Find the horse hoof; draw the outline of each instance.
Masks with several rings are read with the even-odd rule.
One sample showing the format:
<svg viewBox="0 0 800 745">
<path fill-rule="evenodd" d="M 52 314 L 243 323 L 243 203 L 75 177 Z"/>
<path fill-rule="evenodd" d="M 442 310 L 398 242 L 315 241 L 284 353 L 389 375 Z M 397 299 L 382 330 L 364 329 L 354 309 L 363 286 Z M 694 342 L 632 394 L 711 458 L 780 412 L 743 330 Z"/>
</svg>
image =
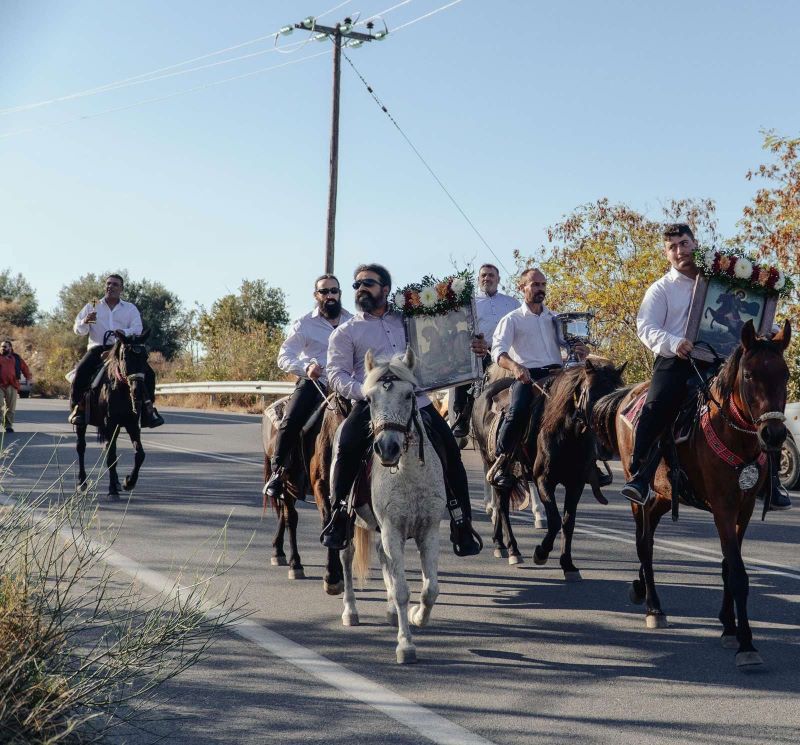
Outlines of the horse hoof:
<svg viewBox="0 0 800 745">
<path fill-rule="evenodd" d="M 494 548 L 494 558 L 508 558 L 508 553 L 507 549 L 503 548 Z"/>
<path fill-rule="evenodd" d="M 736 634 L 723 634 L 720 639 L 722 648 L 729 649 L 738 649 L 739 643 Z"/>
<path fill-rule="evenodd" d="M 491 518 L 491 517 L 493 513 L 494 509 L 491 503 L 487 502 L 485 504 L 485 511 L 487 515 Z"/>
<path fill-rule="evenodd" d="M 643 603 L 645 599 L 645 594 L 640 580 L 634 580 L 631 584 L 629 591 L 629 600 L 634 604 L 639 605 Z"/>
<path fill-rule="evenodd" d="M 324 589 L 326 594 L 333 596 L 341 595 L 344 590 L 344 583 L 342 579 L 341 581 L 332 584 L 324 581 Z"/>
<path fill-rule="evenodd" d="M 564 578 L 566 582 L 577 582 L 582 580 L 582 576 L 579 570 L 575 569 L 576 570 L 564 571 Z"/>
<path fill-rule="evenodd" d="M 758 652 L 754 650 L 750 651 L 737 652 L 735 660 L 737 668 L 741 670 L 746 670 L 755 669 L 763 665 L 763 660 Z"/>
<path fill-rule="evenodd" d="M 508 561 L 509 565 L 519 565 L 524 563 L 523 557 L 519 554 L 513 554 L 508 557 Z"/>
<path fill-rule="evenodd" d="M 412 646 L 402 648 L 398 647 L 396 651 L 396 659 L 399 664 L 412 664 L 417 662 L 416 649 Z"/>
<path fill-rule="evenodd" d="M 399 623 L 398 620 L 398 616 L 397 612 L 391 611 L 386 611 L 386 620 L 388 624 L 392 627 L 397 628 Z"/>
<path fill-rule="evenodd" d="M 416 627 L 421 628 L 427 626 L 428 621 L 425 617 L 422 607 L 408 608 L 408 619 L 409 623 Z"/>
<path fill-rule="evenodd" d="M 646 616 L 646 628 L 652 629 L 668 628 L 668 623 L 666 615 L 662 613 L 648 613 Z"/>
<path fill-rule="evenodd" d="M 117 493 L 113 492 L 109 492 L 107 495 L 107 501 L 111 503 L 115 503 L 120 501 L 120 495 Z"/>
<path fill-rule="evenodd" d="M 547 522 L 546 518 L 538 517 L 540 516 L 535 516 L 534 523 L 534 527 L 537 529 L 542 529 L 547 530 Z"/>
<path fill-rule="evenodd" d="M 285 556 L 271 556 L 270 562 L 272 566 L 287 566 L 288 563 Z"/>
<path fill-rule="evenodd" d="M 127 476 L 124 481 L 122 486 L 123 490 L 128 491 L 132 490 L 134 488 L 135 484 L 131 482 L 131 481 Z"/>
<path fill-rule="evenodd" d="M 290 568 L 288 571 L 288 578 L 291 580 L 298 580 L 305 579 L 304 569 L 302 568 Z"/>
<path fill-rule="evenodd" d="M 537 546 L 534 551 L 533 558 L 535 564 L 541 566 L 546 564 L 548 559 L 548 554 L 544 552 L 541 548 L 541 546 Z"/>
<path fill-rule="evenodd" d="M 345 612 L 342 616 L 342 622 L 344 626 L 359 626 L 360 622 L 358 614 L 354 612 L 352 613 Z"/>
</svg>

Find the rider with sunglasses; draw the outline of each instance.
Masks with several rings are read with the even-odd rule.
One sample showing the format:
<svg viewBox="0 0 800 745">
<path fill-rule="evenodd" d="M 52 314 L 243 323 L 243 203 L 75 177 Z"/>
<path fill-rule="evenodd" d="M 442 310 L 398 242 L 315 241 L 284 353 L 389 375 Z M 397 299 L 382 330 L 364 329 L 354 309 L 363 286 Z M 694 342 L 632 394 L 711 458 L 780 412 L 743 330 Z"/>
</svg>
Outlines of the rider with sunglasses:
<svg viewBox="0 0 800 745">
<path fill-rule="evenodd" d="M 351 314 L 341 308 L 341 293 L 338 280 L 333 274 L 324 274 L 315 281 L 314 297 L 316 302 L 314 310 L 295 321 L 279 352 L 278 365 L 283 371 L 298 376 L 297 385 L 287 405 L 277 433 L 275 453 L 272 459 L 272 474 L 264 488 L 264 494 L 275 499 L 280 498 L 283 492 L 282 474 L 288 465 L 290 455 L 297 443 L 302 427 L 320 404 L 327 389 L 326 363 L 329 338 L 338 325 L 351 318 Z"/>
<path fill-rule="evenodd" d="M 353 286 L 359 311 L 346 323 L 341 325 L 331 336 L 328 348 L 328 373 L 330 385 L 338 393 L 354 402 L 351 412 L 340 428 L 335 446 L 332 474 L 332 516 L 321 537 L 324 546 L 339 551 L 348 545 L 352 532 L 352 521 L 347 508 L 347 501 L 362 460 L 371 443 L 369 403 L 363 398 L 362 385 L 365 375 L 365 354 L 370 349 L 378 359 L 387 359 L 406 350 L 407 342 L 401 313 L 388 308 L 387 299 L 391 286 L 391 275 L 382 265 L 364 264 L 355 269 Z M 448 425 L 424 394 L 417 394 L 417 407 L 428 425 L 437 448 L 445 451 L 444 468 L 448 489 L 447 504 L 451 517 L 451 541 L 458 556 L 478 554 L 483 546 L 480 539 L 472 530 L 468 483 L 459 448 Z"/>
</svg>

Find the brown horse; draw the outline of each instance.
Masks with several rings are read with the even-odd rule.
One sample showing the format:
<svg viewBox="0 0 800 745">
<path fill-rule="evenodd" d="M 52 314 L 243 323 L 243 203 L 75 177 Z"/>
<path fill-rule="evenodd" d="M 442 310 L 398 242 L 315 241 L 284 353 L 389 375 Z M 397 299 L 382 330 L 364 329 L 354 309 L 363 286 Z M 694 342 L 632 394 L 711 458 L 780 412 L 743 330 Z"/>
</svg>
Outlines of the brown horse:
<svg viewBox="0 0 800 745">
<path fill-rule="evenodd" d="M 771 340 L 757 337 L 751 320 L 742 328 L 740 345 L 727 360 L 713 382 L 705 409 L 698 412 L 700 420 L 686 440 L 676 445 L 679 460 L 697 504 L 712 513 L 719 534 L 723 556 L 722 573 L 724 592 L 719 618 L 723 626 L 722 643 L 725 648 L 737 648 L 736 663 L 739 668 L 755 667 L 763 663 L 753 644 L 747 611 L 748 579 L 741 553 L 741 546 L 758 494 L 769 487 L 770 467 L 766 456 L 778 457 L 787 432 L 784 423 L 788 370 L 784 357 L 791 335 L 789 321 Z M 647 628 L 664 628 L 667 622 L 655 587 L 652 561 L 654 534 L 660 519 L 670 509 L 672 491 L 667 465 L 661 462 L 652 486 L 656 495 L 643 506 L 632 504 L 636 528 L 636 545 L 640 566 L 638 579 L 631 584 L 630 599 L 637 603 L 645 603 Z M 644 384 L 609 395 L 597 403 L 594 413 L 594 426 L 604 446 L 620 454 L 628 478 L 633 436 L 631 428 L 622 421 L 622 411 L 648 387 Z"/>
</svg>

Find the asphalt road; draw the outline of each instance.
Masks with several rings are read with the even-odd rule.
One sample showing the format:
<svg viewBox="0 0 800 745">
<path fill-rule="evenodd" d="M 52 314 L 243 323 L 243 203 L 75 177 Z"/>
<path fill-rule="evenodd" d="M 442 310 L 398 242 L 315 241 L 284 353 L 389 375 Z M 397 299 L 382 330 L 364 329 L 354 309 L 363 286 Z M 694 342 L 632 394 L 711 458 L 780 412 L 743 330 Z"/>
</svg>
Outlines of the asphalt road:
<svg viewBox="0 0 800 745">
<path fill-rule="evenodd" d="M 429 627 L 415 632 L 419 664 L 401 667 L 394 662 L 395 630 L 385 625 L 383 588 L 377 563 L 366 589 L 357 593 L 362 626 L 341 626 L 342 600 L 322 593 L 322 553 L 318 543 L 319 521 L 314 506 L 300 505 L 301 550 L 308 579 L 290 581 L 285 567 L 269 566 L 274 516 L 262 514 L 259 417 L 174 409 L 164 411 L 168 425 L 146 434 L 147 460 L 130 503 L 100 506 L 100 522 L 120 529 L 113 549 L 146 570 L 149 583 L 206 566 L 223 529 L 226 560 L 233 564 L 223 581 L 241 593 L 251 612 L 248 622 L 222 638 L 205 661 L 166 686 L 160 711 L 166 719 L 152 726 L 168 743 L 492 743 L 510 745 L 545 743 L 796 743 L 800 732 L 800 559 L 800 496 L 795 494 L 796 509 L 752 521 L 744 548 L 750 574 L 750 610 L 756 644 L 767 664 L 750 675 L 736 670 L 733 651 L 720 648 L 717 615 L 721 598 L 718 539 L 709 515 L 684 508 L 678 523 L 662 522 L 656 549 L 657 582 L 670 627 L 648 631 L 641 607 L 630 604 L 627 589 L 637 570 L 630 509 L 618 493 L 620 471 L 604 508 L 586 492 L 578 516 L 573 558 L 583 573 L 583 582 L 565 584 L 554 553 L 547 567 L 535 567 L 530 556 L 543 531 L 534 529 L 530 513 L 517 515 L 515 527 L 526 562 L 516 567 L 493 557 L 490 548 L 477 557 L 459 559 L 450 552 L 446 521 L 442 521 L 441 592 Z M 6 443 L 26 444 L 4 489 L 29 489 L 56 448 L 60 465 L 47 466 L 44 483 L 75 459 L 64 401 L 20 400 L 16 432 Z M 482 511 L 481 479 L 474 451 L 465 451 L 478 529 L 489 546 L 490 525 Z M 410 546 L 407 554 L 413 592 L 419 589 L 419 563 Z M 96 461 L 100 448 L 90 441 L 89 462 Z M 123 474 L 132 454 L 122 445 Z"/>
</svg>

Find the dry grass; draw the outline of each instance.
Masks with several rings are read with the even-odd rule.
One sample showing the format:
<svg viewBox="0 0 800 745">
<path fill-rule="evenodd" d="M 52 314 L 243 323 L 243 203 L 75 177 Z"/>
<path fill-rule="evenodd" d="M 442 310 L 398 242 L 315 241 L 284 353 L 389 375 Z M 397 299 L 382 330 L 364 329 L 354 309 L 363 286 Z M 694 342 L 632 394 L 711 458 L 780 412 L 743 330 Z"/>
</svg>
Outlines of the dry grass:
<svg viewBox="0 0 800 745">
<path fill-rule="evenodd" d="M 276 400 L 280 396 L 258 396 L 243 394 L 239 395 L 233 394 L 220 395 L 216 394 L 212 396 L 208 394 L 182 394 L 178 395 L 159 395 L 156 404 L 160 406 L 169 406 L 193 409 L 204 409 L 253 414 L 261 414 L 268 405 Z"/>
</svg>

